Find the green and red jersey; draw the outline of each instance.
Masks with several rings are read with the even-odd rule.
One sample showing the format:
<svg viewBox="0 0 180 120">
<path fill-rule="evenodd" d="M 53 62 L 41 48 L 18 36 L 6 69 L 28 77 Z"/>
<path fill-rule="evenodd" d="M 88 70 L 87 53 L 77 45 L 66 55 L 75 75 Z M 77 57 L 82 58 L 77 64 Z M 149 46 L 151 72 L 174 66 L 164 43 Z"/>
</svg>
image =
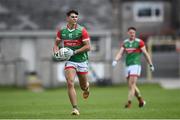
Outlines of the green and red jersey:
<svg viewBox="0 0 180 120">
<path fill-rule="evenodd" d="M 122 47 L 123 47 L 126 54 L 126 60 L 125 58 L 126 64 L 126 66 L 133 65 L 140 65 L 141 63 L 141 55 L 142 53 L 141 48 L 144 47 L 144 43 L 143 40 L 136 38 L 134 40 L 130 40 L 128 39 L 124 40 Z"/>
<path fill-rule="evenodd" d="M 61 44 L 64 44 L 64 47 L 67 47 L 73 50 L 74 51 L 84 46 L 83 41 L 91 40 L 90 39 L 89 35 L 86 29 L 78 24 L 73 28 L 75 29 L 69 29 L 69 26 L 68 25 L 57 32 L 57 37 L 61 39 L 63 43 Z M 73 56 L 69 59 L 69 61 L 78 62 L 83 62 L 88 60 L 88 53 L 86 52 L 83 52 L 79 53 Z"/>
</svg>

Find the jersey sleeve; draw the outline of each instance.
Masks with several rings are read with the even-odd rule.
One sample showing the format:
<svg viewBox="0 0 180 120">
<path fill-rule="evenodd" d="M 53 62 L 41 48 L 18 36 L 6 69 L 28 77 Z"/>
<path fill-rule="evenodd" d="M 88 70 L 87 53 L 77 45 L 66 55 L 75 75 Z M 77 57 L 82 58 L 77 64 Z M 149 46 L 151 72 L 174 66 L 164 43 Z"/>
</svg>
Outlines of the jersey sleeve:
<svg viewBox="0 0 180 120">
<path fill-rule="evenodd" d="M 120 42 L 119 47 L 122 48 L 120 47 L 126 48 L 124 46 L 124 42 Z"/>
<path fill-rule="evenodd" d="M 88 33 L 86 29 L 84 28 L 83 27 L 82 34 L 82 41 L 85 41 L 90 40 L 89 34 Z"/>
<path fill-rule="evenodd" d="M 140 40 L 139 44 L 140 48 L 144 47 L 145 45 L 143 40 Z"/>
<path fill-rule="evenodd" d="M 57 38 L 61 39 L 61 32 L 59 30 L 56 35 Z"/>
</svg>

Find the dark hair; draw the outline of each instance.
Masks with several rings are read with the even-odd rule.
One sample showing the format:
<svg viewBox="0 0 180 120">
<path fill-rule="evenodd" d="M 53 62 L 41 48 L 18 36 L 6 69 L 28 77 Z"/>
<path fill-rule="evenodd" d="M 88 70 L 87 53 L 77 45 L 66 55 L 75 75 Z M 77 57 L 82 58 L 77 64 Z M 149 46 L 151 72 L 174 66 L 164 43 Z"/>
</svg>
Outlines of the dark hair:
<svg viewBox="0 0 180 120">
<path fill-rule="evenodd" d="M 70 10 L 65 14 L 68 16 L 69 16 L 73 13 L 77 15 L 79 14 L 78 11 L 74 10 Z"/>
<path fill-rule="evenodd" d="M 132 30 L 136 31 L 136 28 L 134 27 L 130 27 L 129 26 L 128 31 L 131 30 Z"/>
</svg>

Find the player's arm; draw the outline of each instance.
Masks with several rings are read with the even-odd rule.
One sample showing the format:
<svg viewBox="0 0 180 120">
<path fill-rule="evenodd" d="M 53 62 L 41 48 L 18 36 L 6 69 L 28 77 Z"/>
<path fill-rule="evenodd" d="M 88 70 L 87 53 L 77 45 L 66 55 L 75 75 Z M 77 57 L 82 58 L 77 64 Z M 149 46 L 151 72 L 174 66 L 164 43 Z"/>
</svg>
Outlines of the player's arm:
<svg viewBox="0 0 180 120">
<path fill-rule="evenodd" d="M 83 42 L 83 47 L 81 47 L 81 48 L 76 50 L 75 52 L 74 50 L 75 54 L 77 54 L 83 52 L 90 51 L 91 50 L 90 41 L 91 40 L 86 40 L 84 41 Z"/>
<path fill-rule="evenodd" d="M 145 46 L 144 45 L 141 49 L 150 67 L 151 71 L 154 71 L 154 66 L 152 62 L 151 58 L 148 52 L 147 51 Z"/>
<path fill-rule="evenodd" d="M 74 50 L 74 54 L 77 54 L 83 52 L 90 51 L 91 50 L 90 39 L 89 35 L 86 29 L 84 28 L 83 27 L 82 33 L 82 37 L 83 47 L 81 47 L 81 48 L 76 50 L 75 52 Z"/>
<path fill-rule="evenodd" d="M 119 51 L 118 52 L 115 57 L 115 61 L 119 61 L 122 57 L 124 51 L 124 47 L 121 47 Z"/>
<path fill-rule="evenodd" d="M 140 40 L 139 44 L 140 48 L 144 55 L 147 61 L 151 66 L 152 64 L 152 63 L 149 53 L 147 51 L 143 40 Z"/>
<path fill-rule="evenodd" d="M 117 63 L 122 57 L 124 51 L 124 47 L 122 46 L 116 55 L 115 58 L 112 63 L 112 66 L 115 66 Z"/>
<path fill-rule="evenodd" d="M 149 54 L 146 49 L 145 46 L 141 48 L 142 51 L 148 63 L 148 64 L 152 65 L 152 61 Z"/>
<path fill-rule="evenodd" d="M 53 51 L 55 52 L 59 51 L 59 45 L 61 42 L 60 31 L 58 31 L 57 34 L 54 44 Z"/>
</svg>

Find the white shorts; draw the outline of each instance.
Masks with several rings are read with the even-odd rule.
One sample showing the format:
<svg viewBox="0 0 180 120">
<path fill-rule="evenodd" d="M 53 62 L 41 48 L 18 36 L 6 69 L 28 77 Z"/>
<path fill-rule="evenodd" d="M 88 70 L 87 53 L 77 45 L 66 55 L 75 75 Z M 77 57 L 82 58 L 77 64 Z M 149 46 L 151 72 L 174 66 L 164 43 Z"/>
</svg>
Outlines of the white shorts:
<svg viewBox="0 0 180 120">
<path fill-rule="evenodd" d="M 129 65 L 131 66 L 127 66 L 126 69 L 126 77 L 133 76 L 135 76 L 139 77 L 141 73 L 141 65 Z"/>
<path fill-rule="evenodd" d="M 73 68 L 74 69 L 78 72 L 76 73 L 83 74 L 87 74 L 88 72 L 88 62 L 87 61 L 85 62 L 79 62 L 81 63 L 68 61 L 65 63 L 65 69 Z"/>
</svg>

